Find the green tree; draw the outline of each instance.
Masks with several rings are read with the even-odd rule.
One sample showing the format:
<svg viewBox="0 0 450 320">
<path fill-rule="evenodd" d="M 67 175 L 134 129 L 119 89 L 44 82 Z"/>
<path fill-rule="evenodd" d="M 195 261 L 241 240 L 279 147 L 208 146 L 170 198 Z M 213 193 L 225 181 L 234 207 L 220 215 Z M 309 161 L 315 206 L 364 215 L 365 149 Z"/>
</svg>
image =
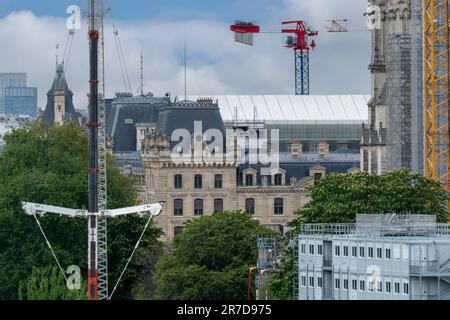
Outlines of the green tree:
<svg viewBox="0 0 450 320">
<path fill-rule="evenodd" d="M 446 206 L 447 194 L 440 184 L 419 174 L 413 174 L 405 170 L 401 170 L 380 175 L 365 173 L 332 174 L 325 177 L 309 189 L 311 201 L 296 212 L 297 218 L 290 226 L 297 226 L 302 223 L 349 223 L 354 222 L 357 214 L 403 213 L 420 214 L 435 214 L 440 222 L 447 222 L 447 210 Z"/>
<path fill-rule="evenodd" d="M 214 300 L 222 299 L 231 300 L 242 300 L 247 298 L 247 275 L 250 267 L 255 265 L 258 253 L 256 240 L 258 236 L 274 235 L 272 231 L 260 225 L 258 221 L 241 212 L 222 212 L 209 216 L 201 217 L 187 222 L 185 228 L 182 233 L 174 238 L 172 252 L 169 256 L 164 257 L 158 262 L 155 273 L 155 281 L 156 287 L 155 298 L 162 299 Z"/>
<path fill-rule="evenodd" d="M 0 240 L 0 299 L 17 299 L 20 282 L 31 277 L 33 267 L 45 268 L 55 263 L 37 227 L 33 217 L 26 216 L 21 208 L 20 201 L 27 201 L 74 208 L 87 207 L 87 157 L 88 143 L 86 134 L 79 128 L 71 123 L 49 128 L 41 123 L 37 122 L 21 129 L 16 130 L 5 136 L 5 146 L 0 156 Z M 85 275 L 87 236 L 86 220 L 82 219 L 72 219 L 49 214 L 39 219 L 62 265 L 66 266 L 74 264 L 80 266 Z M 108 232 L 110 256 L 110 283 L 117 279 L 146 221 L 138 217 L 122 217 L 108 221 Z M 120 174 L 119 170 L 115 167 L 113 157 L 108 157 L 108 208 L 135 205 L 137 200 L 133 180 Z M 138 273 L 146 271 L 139 262 L 141 255 L 160 246 L 157 240 L 162 231 L 151 224 L 137 253 L 116 294 L 116 298 L 131 298 L 132 289 L 138 281 Z"/>
<path fill-rule="evenodd" d="M 285 236 L 289 239 L 293 239 L 297 232 L 300 225 L 304 223 L 350 223 L 355 222 L 356 214 L 406 213 L 415 214 L 435 214 L 439 222 L 447 222 L 447 194 L 440 184 L 421 175 L 409 173 L 405 169 L 380 175 L 365 173 L 332 174 L 325 177 L 309 189 L 311 200 L 302 208 L 296 211 L 297 218 L 290 223 L 291 231 Z M 273 275 L 269 282 L 269 293 L 276 299 L 291 299 L 293 291 L 294 261 L 294 250 L 288 250 L 283 253 L 282 260 L 278 267 L 279 272 Z"/>
<path fill-rule="evenodd" d="M 84 281 L 80 287 L 80 289 L 69 290 L 66 285 L 64 277 L 61 272 L 57 267 L 53 267 L 37 268 L 33 267 L 31 277 L 25 281 L 21 282 L 19 288 L 19 299 L 22 300 L 87 300 L 87 291 L 86 282 Z"/>
</svg>

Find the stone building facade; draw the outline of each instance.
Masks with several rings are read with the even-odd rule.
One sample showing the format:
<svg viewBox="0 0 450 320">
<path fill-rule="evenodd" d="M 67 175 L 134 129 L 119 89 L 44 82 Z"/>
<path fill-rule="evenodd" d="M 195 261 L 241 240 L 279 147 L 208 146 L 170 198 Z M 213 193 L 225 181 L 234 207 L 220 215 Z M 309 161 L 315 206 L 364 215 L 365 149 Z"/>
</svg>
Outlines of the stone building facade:
<svg viewBox="0 0 450 320">
<path fill-rule="evenodd" d="M 163 229 L 167 241 L 181 232 L 186 221 L 197 217 L 214 214 L 214 212 L 239 210 L 278 232 L 286 231 L 288 222 L 295 218 L 294 212 L 305 205 L 309 200 L 308 188 L 324 175 L 335 172 L 346 172 L 350 170 L 359 170 L 359 154 L 353 150 L 331 152 L 328 141 L 320 141 L 315 152 L 304 152 L 300 141 L 291 141 L 288 152 L 278 152 L 279 163 L 270 168 L 266 161 L 252 163 L 249 159 L 249 145 L 243 148 L 237 141 L 241 138 L 247 139 L 256 132 L 259 137 L 261 128 L 247 127 L 243 128 L 225 129 L 218 104 L 209 99 L 204 98 L 196 101 L 182 101 L 158 105 L 158 115 L 153 118 L 137 117 L 133 121 L 136 132 L 135 135 L 116 135 L 116 145 L 137 144 L 133 152 L 115 152 L 116 162 L 124 174 L 137 177 L 137 187 L 141 203 L 152 203 L 162 201 L 166 204 L 162 213 L 155 218 L 159 227 Z M 225 138 L 222 145 L 217 147 L 214 159 L 204 158 L 204 153 L 211 145 L 212 140 L 207 134 L 212 132 Z M 128 114 L 116 122 L 116 131 L 124 132 L 122 126 L 127 126 L 124 120 L 132 118 L 125 107 L 120 112 Z M 173 157 L 173 151 L 183 154 L 189 149 L 189 156 L 180 161 Z M 202 157 L 198 160 L 194 147 L 199 144 L 202 149 Z M 268 149 L 272 148 L 271 140 L 265 142 Z M 180 147 L 180 141 L 189 142 L 187 146 Z M 262 155 L 260 150 L 259 158 L 272 156 L 268 153 Z M 147 106 L 136 107 L 135 113 Z M 233 157 L 229 157 L 229 150 L 234 150 Z M 219 142 L 222 138 L 214 138 L 214 142 Z M 229 132 L 233 138 L 227 140 Z M 241 160 L 244 151 L 245 161 Z"/>
<path fill-rule="evenodd" d="M 151 135 L 144 141 L 141 152 L 141 159 L 145 174 L 145 185 L 140 187 L 141 201 L 149 203 L 165 201 L 166 205 L 163 213 L 156 218 L 158 224 L 164 231 L 168 239 L 182 231 L 184 223 L 189 219 L 222 211 L 240 210 L 252 216 L 263 224 L 279 232 L 283 232 L 288 224 L 294 217 L 294 211 L 302 207 L 308 200 L 307 187 L 314 183 L 314 176 L 316 180 L 326 173 L 326 168 L 318 166 L 311 166 L 309 175 L 299 181 L 295 178 L 286 176 L 286 170 L 280 169 L 273 173 L 270 185 L 267 179 L 262 179 L 258 170 L 251 168 L 246 168 L 239 173 L 239 167 L 237 163 L 230 164 L 224 161 L 214 163 L 184 164 L 174 163 L 171 158 L 171 151 L 170 142 L 167 137 Z"/>
</svg>

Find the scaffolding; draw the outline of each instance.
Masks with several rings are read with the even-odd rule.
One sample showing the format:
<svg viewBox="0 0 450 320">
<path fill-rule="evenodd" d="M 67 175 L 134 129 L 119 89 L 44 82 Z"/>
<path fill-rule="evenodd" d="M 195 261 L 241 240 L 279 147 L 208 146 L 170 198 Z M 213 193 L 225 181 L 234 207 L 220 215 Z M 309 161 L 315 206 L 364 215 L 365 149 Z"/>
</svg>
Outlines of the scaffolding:
<svg viewBox="0 0 450 320">
<path fill-rule="evenodd" d="M 425 158 L 424 153 L 425 146 L 424 119 L 423 86 L 423 9 L 422 0 L 411 0 L 411 77 L 412 81 L 411 86 L 411 115 L 412 121 L 411 126 L 412 136 L 411 140 L 412 144 L 411 147 L 412 154 L 411 169 L 412 172 L 424 175 L 425 172 L 424 165 Z"/>
<path fill-rule="evenodd" d="M 267 300 L 268 298 L 267 290 L 268 282 L 270 275 L 275 269 L 277 255 L 276 244 L 276 239 L 272 237 L 264 238 L 258 238 L 258 251 L 257 270 L 255 282 L 256 284 L 256 292 L 257 300 Z"/>
<path fill-rule="evenodd" d="M 392 171 L 397 170 L 402 168 L 411 169 L 412 163 L 412 130 L 411 121 L 412 117 L 411 110 L 411 36 L 407 34 L 392 34 L 388 40 L 387 63 L 387 87 L 388 91 L 387 96 L 387 151 L 387 170 Z"/>
</svg>

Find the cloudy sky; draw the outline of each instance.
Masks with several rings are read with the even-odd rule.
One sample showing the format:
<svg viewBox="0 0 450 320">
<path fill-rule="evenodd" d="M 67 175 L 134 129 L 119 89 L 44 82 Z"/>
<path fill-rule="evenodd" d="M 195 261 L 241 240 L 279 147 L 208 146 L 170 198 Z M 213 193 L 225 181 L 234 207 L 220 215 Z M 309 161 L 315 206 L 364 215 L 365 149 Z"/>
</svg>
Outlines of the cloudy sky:
<svg viewBox="0 0 450 320">
<path fill-rule="evenodd" d="M 273 31 L 281 29 L 281 20 L 304 20 L 319 31 L 316 48 L 311 55 L 311 94 L 370 94 L 370 75 L 367 67 L 370 59 L 370 33 L 365 30 L 365 20 L 363 15 L 368 2 L 364 0 L 146 0 L 105 0 L 112 10 L 105 20 L 106 63 L 106 76 L 107 96 L 112 96 L 116 92 L 125 90 L 113 33 L 113 25 L 117 25 L 133 92 L 138 93 L 140 73 L 140 51 L 144 56 L 145 72 L 144 91 L 160 95 L 170 91 L 173 96 L 184 92 L 184 40 L 187 44 L 188 58 L 187 85 L 189 95 L 242 94 L 291 94 L 294 90 L 294 60 L 293 51 L 283 47 L 286 35 L 272 33 L 255 35 L 255 45 L 251 47 L 235 43 L 228 26 L 237 19 L 257 22 L 265 30 Z M 74 4 L 86 9 L 86 0 L 0 0 L 0 72 L 28 72 L 28 85 L 38 87 L 39 106 L 45 106 L 45 95 L 50 87 L 55 74 L 56 44 L 60 47 L 59 56 L 63 54 L 68 32 L 66 25 L 68 6 Z M 75 34 L 68 64 L 67 77 L 69 85 L 74 93 L 76 107 L 83 107 L 87 104 L 88 80 L 88 48 L 86 21 L 82 21 L 82 29 Z M 327 19 L 349 19 L 350 33 L 325 33 L 325 27 Z"/>
</svg>

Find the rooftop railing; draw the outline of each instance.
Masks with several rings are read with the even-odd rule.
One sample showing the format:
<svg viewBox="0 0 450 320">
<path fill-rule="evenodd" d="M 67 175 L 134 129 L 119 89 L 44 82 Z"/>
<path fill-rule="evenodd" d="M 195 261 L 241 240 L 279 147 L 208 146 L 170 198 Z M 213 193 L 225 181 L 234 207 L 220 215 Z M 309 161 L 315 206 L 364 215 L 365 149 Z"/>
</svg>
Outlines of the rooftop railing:
<svg viewBox="0 0 450 320">
<path fill-rule="evenodd" d="M 304 224 L 300 226 L 299 235 L 338 235 L 361 236 L 403 236 L 407 237 L 422 236 L 441 236 L 443 235 L 450 236 L 450 224 L 433 224 L 420 226 L 420 225 L 407 226 L 402 225 L 382 226 L 367 227 L 367 226 L 362 227 L 355 224 Z"/>
</svg>

